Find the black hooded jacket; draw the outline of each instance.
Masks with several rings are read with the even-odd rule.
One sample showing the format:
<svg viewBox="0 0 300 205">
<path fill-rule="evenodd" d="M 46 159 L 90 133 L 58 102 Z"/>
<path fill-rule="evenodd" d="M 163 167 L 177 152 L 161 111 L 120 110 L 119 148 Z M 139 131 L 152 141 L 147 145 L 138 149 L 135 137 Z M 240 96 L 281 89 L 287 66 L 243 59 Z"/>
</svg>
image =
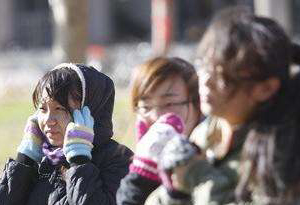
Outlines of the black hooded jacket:
<svg viewBox="0 0 300 205">
<path fill-rule="evenodd" d="M 114 103 L 114 85 L 110 78 L 91 67 L 87 67 L 82 65 L 77 65 L 83 73 L 86 84 L 86 94 L 85 103 L 90 109 L 95 122 L 94 127 L 94 147 L 92 151 L 92 160 L 78 160 L 78 162 L 71 163 L 71 166 L 62 172 L 62 165 L 56 166 L 51 165 L 47 158 L 43 158 L 42 162 L 38 165 L 25 155 L 19 153 L 17 160 L 10 160 L 6 163 L 0 183 L 0 205 L 18 205 L 22 204 L 27 205 L 90 205 L 98 204 L 105 205 L 112 205 L 116 204 L 116 192 L 119 186 L 121 179 L 127 174 L 132 151 L 111 139 L 112 135 L 112 114 Z"/>
</svg>

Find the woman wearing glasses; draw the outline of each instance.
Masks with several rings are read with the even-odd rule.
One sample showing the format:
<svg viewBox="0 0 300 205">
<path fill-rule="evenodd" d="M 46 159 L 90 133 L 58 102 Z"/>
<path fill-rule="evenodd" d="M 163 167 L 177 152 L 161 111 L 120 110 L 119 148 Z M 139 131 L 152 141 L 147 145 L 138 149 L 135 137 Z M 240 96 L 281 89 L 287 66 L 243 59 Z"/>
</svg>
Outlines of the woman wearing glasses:
<svg viewBox="0 0 300 205">
<path fill-rule="evenodd" d="M 200 122 L 201 116 L 198 89 L 198 78 L 195 69 L 191 64 L 180 58 L 175 58 L 157 57 L 148 61 L 136 68 L 133 78 L 132 85 L 131 100 L 133 109 L 137 116 L 136 125 L 136 135 L 138 142 L 148 130 L 149 127 L 154 123 L 163 115 L 167 113 L 173 113 L 180 117 L 184 125 L 183 135 L 188 137 L 196 125 Z M 148 195 L 159 186 L 160 180 L 157 173 L 149 173 L 142 169 L 137 168 L 138 166 L 132 165 L 130 173 L 123 179 L 117 195 L 118 204 L 143 204 Z"/>
<path fill-rule="evenodd" d="M 196 68 L 199 73 L 199 87 L 202 113 L 208 117 L 194 131 L 189 139 L 201 147 L 201 159 L 197 160 L 190 154 L 190 161 L 184 164 L 177 160 L 187 152 L 178 151 L 184 143 L 170 144 L 166 145 L 160 157 L 159 165 L 169 174 L 171 182 L 166 183 L 147 200 L 146 204 L 188 205 L 193 204 L 234 204 L 238 201 L 242 204 L 299 204 L 300 165 L 299 148 L 300 144 L 299 135 L 299 73 L 296 79 L 291 75 L 290 64 L 300 62 L 295 59 L 299 53 L 295 53 L 295 47 L 278 23 L 269 18 L 257 16 L 245 7 L 235 7 L 224 10 L 217 15 L 206 31 L 199 45 L 197 64 Z M 242 149 L 245 154 L 241 162 Z"/>
</svg>

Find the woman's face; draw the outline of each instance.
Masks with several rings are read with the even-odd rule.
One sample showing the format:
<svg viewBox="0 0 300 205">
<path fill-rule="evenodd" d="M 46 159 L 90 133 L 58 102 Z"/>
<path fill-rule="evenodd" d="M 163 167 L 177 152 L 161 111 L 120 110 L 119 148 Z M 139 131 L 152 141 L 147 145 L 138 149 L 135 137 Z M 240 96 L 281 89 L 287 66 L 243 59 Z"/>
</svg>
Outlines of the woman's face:
<svg viewBox="0 0 300 205">
<path fill-rule="evenodd" d="M 41 102 L 38 108 L 38 123 L 41 130 L 43 132 L 47 139 L 50 144 L 55 146 L 62 147 L 63 145 L 65 132 L 67 127 L 68 123 L 72 121 L 72 119 L 71 115 L 68 110 L 64 107 L 57 101 L 50 98 L 47 93 L 45 89 L 42 94 Z M 78 108 L 79 107 L 79 103 L 74 102 L 70 96 L 69 97 L 69 104 L 72 109 Z"/>
<path fill-rule="evenodd" d="M 216 66 L 216 68 L 211 68 L 207 67 L 198 67 L 199 86 L 199 90 L 201 110 L 204 115 L 213 115 L 224 118 L 232 123 L 243 123 L 250 114 L 255 106 L 255 102 L 251 97 L 250 90 L 247 90 L 242 87 L 233 88 L 227 86 L 223 78 L 223 68 L 220 66 Z"/>
<path fill-rule="evenodd" d="M 140 100 L 138 101 L 137 110 L 138 117 L 140 117 L 146 121 L 150 125 L 154 123 L 160 116 L 166 113 L 172 112 L 178 115 L 183 120 L 185 124 L 185 128 L 183 133 L 188 136 L 199 120 L 198 112 L 191 101 L 189 103 L 187 87 L 183 79 L 178 76 L 168 78 L 164 81 L 153 90 L 142 96 Z"/>
</svg>

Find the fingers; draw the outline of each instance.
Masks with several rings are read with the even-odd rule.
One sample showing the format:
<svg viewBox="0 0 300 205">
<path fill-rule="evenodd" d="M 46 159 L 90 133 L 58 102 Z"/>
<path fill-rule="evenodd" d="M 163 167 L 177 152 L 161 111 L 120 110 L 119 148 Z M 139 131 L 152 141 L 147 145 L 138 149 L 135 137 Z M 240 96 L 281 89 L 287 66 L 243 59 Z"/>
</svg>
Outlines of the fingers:
<svg viewBox="0 0 300 205">
<path fill-rule="evenodd" d="M 88 127 L 93 128 L 94 122 L 94 120 L 92 116 L 91 117 L 91 113 L 88 107 L 86 106 L 84 106 L 82 110 L 83 118 L 84 116 L 85 125 Z"/>
<path fill-rule="evenodd" d="M 136 127 L 136 136 L 138 141 L 145 135 L 149 128 L 149 125 L 143 120 L 139 118 L 138 117 L 135 125 Z"/>
<path fill-rule="evenodd" d="M 184 129 L 184 124 L 181 118 L 177 115 L 173 113 L 169 113 L 162 115 L 157 121 L 157 122 L 162 123 L 168 124 L 172 126 L 178 133 L 182 133 Z"/>
<path fill-rule="evenodd" d="M 36 111 L 35 113 L 29 116 L 27 121 L 30 121 L 34 123 L 38 123 L 38 116 Z"/>
<path fill-rule="evenodd" d="M 25 127 L 24 131 L 25 133 L 29 133 L 33 132 L 37 135 L 41 136 L 43 135 L 39 133 L 41 132 L 38 124 L 38 122 L 37 115 L 32 115 L 28 117 Z"/>
<path fill-rule="evenodd" d="M 77 124 L 84 125 L 85 123 L 82 113 L 77 109 L 75 109 L 73 113 L 74 123 Z"/>
<path fill-rule="evenodd" d="M 73 113 L 74 121 L 75 125 L 76 124 L 84 125 L 90 128 L 93 128 L 94 122 L 94 120 L 88 107 L 86 106 L 81 109 L 82 110 L 75 109 Z"/>
<path fill-rule="evenodd" d="M 194 145 L 193 145 L 187 140 L 180 137 L 175 137 L 169 141 L 164 148 L 162 155 L 160 167 L 165 170 L 170 170 L 181 165 L 186 165 L 196 154 L 197 156 L 197 150 Z"/>
</svg>

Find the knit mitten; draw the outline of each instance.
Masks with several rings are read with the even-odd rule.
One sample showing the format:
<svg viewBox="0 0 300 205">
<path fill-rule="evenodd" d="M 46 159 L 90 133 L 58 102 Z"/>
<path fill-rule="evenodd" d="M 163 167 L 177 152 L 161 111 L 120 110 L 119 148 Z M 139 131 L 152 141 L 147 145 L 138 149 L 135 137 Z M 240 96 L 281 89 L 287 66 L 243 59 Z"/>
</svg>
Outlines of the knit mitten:
<svg viewBox="0 0 300 205">
<path fill-rule="evenodd" d="M 158 175 L 157 163 L 160 157 L 161 152 L 168 141 L 175 137 L 182 137 L 181 134 L 183 130 L 183 125 L 182 121 L 179 117 L 172 113 L 169 113 L 162 116 L 150 127 L 148 131 L 137 144 L 135 155 L 132 163 L 130 166 L 130 172 L 138 173 L 138 174 L 151 180 L 160 182 L 160 179 Z"/>
<path fill-rule="evenodd" d="M 29 157 L 35 161 L 40 162 L 42 158 L 43 154 L 42 149 L 42 143 L 45 138 L 44 134 L 42 132 L 39 127 L 37 119 L 37 117 L 35 114 L 30 116 L 27 120 L 27 122 L 24 131 L 24 135 L 20 144 L 17 149 L 18 152 L 23 154 Z"/>
<path fill-rule="evenodd" d="M 91 114 L 89 109 L 86 105 L 82 110 L 78 110 L 76 109 L 73 113 L 74 122 L 70 122 L 67 127 L 65 136 L 64 141 L 63 149 L 64 155 L 65 155 L 68 162 L 70 163 L 71 158 L 78 156 L 84 156 L 88 158 L 88 159 L 92 159 L 91 151 L 93 147 L 94 132 L 93 128 L 94 124 L 94 120 Z"/>
<path fill-rule="evenodd" d="M 173 172 L 174 169 L 181 166 L 187 166 L 187 165 L 190 161 L 196 154 L 200 153 L 200 149 L 195 145 L 190 143 L 187 139 L 183 138 L 175 137 L 174 138 L 170 140 L 164 148 L 162 152 L 161 157 L 159 163 L 159 175 L 162 181 L 162 183 L 168 191 L 169 192 L 179 191 L 173 187 L 173 184 L 171 176 Z M 185 189 L 182 190 L 186 191 Z"/>
<path fill-rule="evenodd" d="M 136 138 L 137 142 L 140 141 L 140 140 L 147 132 L 150 126 L 149 125 L 147 122 L 139 117 L 138 117 L 135 124 L 136 132 Z"/>
</svg>

